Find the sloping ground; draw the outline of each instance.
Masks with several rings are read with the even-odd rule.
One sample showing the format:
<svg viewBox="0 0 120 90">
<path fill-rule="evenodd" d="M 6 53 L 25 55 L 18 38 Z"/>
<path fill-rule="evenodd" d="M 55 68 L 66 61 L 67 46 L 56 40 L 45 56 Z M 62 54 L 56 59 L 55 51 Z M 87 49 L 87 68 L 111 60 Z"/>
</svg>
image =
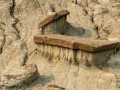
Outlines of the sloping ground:
<svg viewBox="0 0 120 90">
<path fill-rule="evenodd" d="M 18 90 L 20 89 L 27 90 L 29 86 L 33 90 L 35 90 L 41 88 L 41 90 L 42 90 L 43 85 L 49 84 L 50 83 L 65 88 L 69 90 L 95 90 L 99 89 L 104 90 L 119 90 L 119 85 L 118 81 L 120 76 L 116 76 L 120 73 L 118 68 L 114 67 L 114 72 L 116 69 L 118 73 L 115 76 L 115 73 L 110 70 L 106 73 L 101 70 L 96 69 L 92 68 L 88 68 L 83 66 L 76 66 L 68 63 L 62 60 L 56 61 L 58 60 L 52 60 L 53 63 L 49 62 L 46 60 L 47 58 L 42 57 L 36 49 L 36 45 L 33 41 L 33 37 L 41 32 L 41 29 L 38 29 L 38 24 L 48 16 L 48 15 L 61 10 L 66 9 L 70 12 L 70 16 L 69 14 L 67 19 L 68 23 L 68 31 L 69 35 L 74 36 L 76 36 L 76 32 L 83 31 L 83 35 L 80 34 L 80 36 L 90 38 L 96 38 L 101 37 L 101 39 L 119 40 L 119 29 L 120 25 L 119 14 L 119 4 L 115 4 L 120 2 L 119 0 L 111 0 L 113 1 L 105 0 L 98 0 L 99 2 L 100 3 L 90 2 L 90 0 L 79 0 L 75 3 L 74 4 L 74 0 L 0 0 L 0 76 L 2 76 L 2 74 L 3 70 L 7 70 L 10 68 L 18 68 L 25 65 L 25 64 L 36 63 L 37 65 L 38 70 L 41 76 L 36 80 L 32 83 L 27 85 L 27 84 L 21 87 L 14 87 Z M 2 86 L 0 88 L 3 90 L 7 90 Z M 37 84 L 41 84 L 39 85 L 37 87 Z M 13 88 L 10 90 L 14 90 Z M 119 63 L 118 66 L 116 67 L 119 67 Z"/>
<path fill-rule="evenodd" d="M 117 82 L 118 82 L 116 78 L 118 77 L 114 74 L 108 73 L 106 73 L 96 68 L 92 68 L 83 66 L 80 65 L 80 66 L 68 63 L 67 61 L 64 61 L 64 59 L 59 60 L 53 59 L 49 61 L 44 57 L 43 59 L 43 56 L 40 56 L 40 53 L 37 53 L 37 55 L 38 57 L 35 56 L 36 59 L 35 59 L 32 57 L 30 57 L 28 62 L 26 63 L 28 64 L 33 63 L 37 62 L 36 63 L 38 67 L 38 71 L 41 72 L 41 76 L 43 77 L 37 78 L 39 79 L 35 81 L 34 84 L 31 85 L 32 90 L 34 90 L 38 86 L 33 86 L 37 84 L 42 86 L 43 85 L 51 84 L 54 85 L 54 84 L 65 88 L 67 90 L 100 90 L 119 90 L 119 86 Z"/>
</svg>

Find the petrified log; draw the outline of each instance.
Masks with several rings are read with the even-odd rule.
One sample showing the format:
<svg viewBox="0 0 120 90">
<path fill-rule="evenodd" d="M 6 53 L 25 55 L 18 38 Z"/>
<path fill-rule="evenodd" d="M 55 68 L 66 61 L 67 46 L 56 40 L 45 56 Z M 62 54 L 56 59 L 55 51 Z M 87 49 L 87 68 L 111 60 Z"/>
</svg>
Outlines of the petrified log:
<svg viewBox="0 0 120 90">
<path fill-rule="evenodd" d="M 119 42 L 110 41 L 102 40 L 94 40 L 78 37 L 73 37 L 61 35 L 57 35 L 53 34 L 54 35 L 36 35 L 34 38 L 34 42 L 37 43 L 51 45 L 59 46 L 72 49 L 76 49 L 90 52 L 98 52 L 112 49 L 117 48 L 117 47 L 119 44 Z"/>
</svg>

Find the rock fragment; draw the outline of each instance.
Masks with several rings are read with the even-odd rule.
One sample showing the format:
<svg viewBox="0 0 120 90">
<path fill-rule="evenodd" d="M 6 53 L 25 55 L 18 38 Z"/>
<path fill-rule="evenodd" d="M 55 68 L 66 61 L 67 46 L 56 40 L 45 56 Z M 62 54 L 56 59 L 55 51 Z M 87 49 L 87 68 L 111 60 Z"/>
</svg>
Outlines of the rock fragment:
<svg viewBox="0 0 120 90">
<path fill-rule="evenodd" d="M 22 66 L 18 68 L 10 69 L 8 69 L 4 70 L 3 76 L 1 78 L 0 82 L 0 86 L 10 87 L 17 86 L 21 86 L 25 84 L 29 83 L 37 78 L 38 76 L 37 68 L 35 64 L 29 64 L 31 65 Z"/>
</svg>

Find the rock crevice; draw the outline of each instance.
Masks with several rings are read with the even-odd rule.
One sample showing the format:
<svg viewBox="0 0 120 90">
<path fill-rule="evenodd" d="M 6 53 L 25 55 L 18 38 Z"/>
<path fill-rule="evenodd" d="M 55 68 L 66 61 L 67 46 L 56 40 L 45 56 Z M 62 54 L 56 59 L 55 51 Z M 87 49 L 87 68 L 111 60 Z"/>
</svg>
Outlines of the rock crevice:
<svg viewBox="0 0 120 90">
<path fill-rule="evenodd" d="M 14 9 L 15 11 L 16 1 L 14 0 L 12 0 L 12 5 L 10 9 L 10 14 L 11 16 L 15 21 L 13 25 L 13 27 L 17 32 L 18 37 L 20 38 L 19 32 L 20 33 L 19 29 L 17 28 L 17 24 L 19 21 L 19 19 L 15 17 L 14 12 L 15 14 Z"/>
</svg>

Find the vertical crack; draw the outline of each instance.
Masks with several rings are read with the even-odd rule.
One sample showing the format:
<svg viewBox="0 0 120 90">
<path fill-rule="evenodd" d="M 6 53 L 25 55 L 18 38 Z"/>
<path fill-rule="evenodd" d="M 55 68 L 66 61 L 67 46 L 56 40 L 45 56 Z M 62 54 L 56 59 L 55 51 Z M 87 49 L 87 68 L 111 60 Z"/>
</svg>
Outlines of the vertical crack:
<svg viewBox="0 0 120 90">
<path fill-rule="evenodd" d="M 3 51 L 3 47 L 5 43 L 6 39 L 6 36 L 4 32 L 6 31 L 2 28 L 3 27 L 1 26 L 6 24 L 2 22 L 0 22 L 0 30 L 2 31 L 3 35 L 3 42 L 0 42 L 1 43 L 2 43 L 0 47 L 0 55 L 1 55 Z M 1 37 L 1 36 L 0 35 L 0 37 Z"/>
<path fill-rule="evenodd" d="M 15 7 L 16 5 L 15 0 L 12 0 L 12 6 L 10 8 L 10 13 L 11 17 L 15 20 L 15 24 L 14 22 L 13 27 L 17 32 L 18 37 L 20 38 L 19 32 L 20 33 L 17 27 L 18 22 L 19 24 L 19 19 L 17 18 L 15 18 L 14 13 Z"/>
<path fill-rule="evenodd" d="M 99 80 L 101 77 L 101 72 L 100 75 L 97 80 L 98 89 L 100 90 L 99 81 Z"/>
<path fill-rule="evenodd" d="M 80 68 L 78 65 L 78 69 L 76 73 L 77 73 L 76 75 L 75 84 L 77 89 L 78 87 L 78 90 L 80 90 L 80 89 L 77 83 L 78 81 L 79 74 Z"/>
<path fill-rule="evenodd" d="M 69 81 L 68 82 L 69 79 L 68 78 L 71 67 L 71 63 L 68 69 L 68 71 L 66 75 L 67 82 L 65 86 L 67 86 Z"/>
<path fill-rule="evenodd" d="M 72 0 L 73 3 L 77 5 L 77 0 Z"/>
<path fill-rule="evenodd" d="M 94 19 L 94 15 L 92 15 L 91 17 L 90 15 L 91 21 L 95 26 L 95 29 L 94 29 L 96 33 L 98 38 L 101 38 L 99 32 L 99 28 L 100 27 L 96 26 Z"/>
<path fill-rule="evenodd" d="M 99 27 L 97 26 L 95 26 L 95 29 L 99 39 L 100 38 L 101 38 L 99 34 Z"/>
<path fill-rule="evenodd" d="M 15 17 L 15 11 L 16 1 L 15 0 L 11 0 L 12 4 L 12 6 L 10 8 L 10 13 L 11 17 L 16 21 L 13 23 L 13 28 L 15 29 L 17 33 L 16 33 L 19 38 L 20 39 L 21 39 L 20 34 L 19 36 L 20 32 L 18 28 L 17 29 L 17 24 L 21 21 L 19 19 Z M 26 43 L 23 45 L 25 45 L 27 52 L 26 57 L 24 59 L 24 64 L 22 65 L 25 65 L 27 60 L 28 60 L 28 49 Z"/>
<path fill-rule="evenodd" d="M 12 6 L 10 8 L 10 14 L 12 18 L 14 18 L 14 14 L 13 16 L 14 12 L 15 2 L 15 0 L 12 0 Z"/>
<path fill-rule="evenodd" d="M 117 83 L 116 87 L 117 85 L 117 88 L 120 88 L 120 75 L 115 75 Z"/>
</svg>

